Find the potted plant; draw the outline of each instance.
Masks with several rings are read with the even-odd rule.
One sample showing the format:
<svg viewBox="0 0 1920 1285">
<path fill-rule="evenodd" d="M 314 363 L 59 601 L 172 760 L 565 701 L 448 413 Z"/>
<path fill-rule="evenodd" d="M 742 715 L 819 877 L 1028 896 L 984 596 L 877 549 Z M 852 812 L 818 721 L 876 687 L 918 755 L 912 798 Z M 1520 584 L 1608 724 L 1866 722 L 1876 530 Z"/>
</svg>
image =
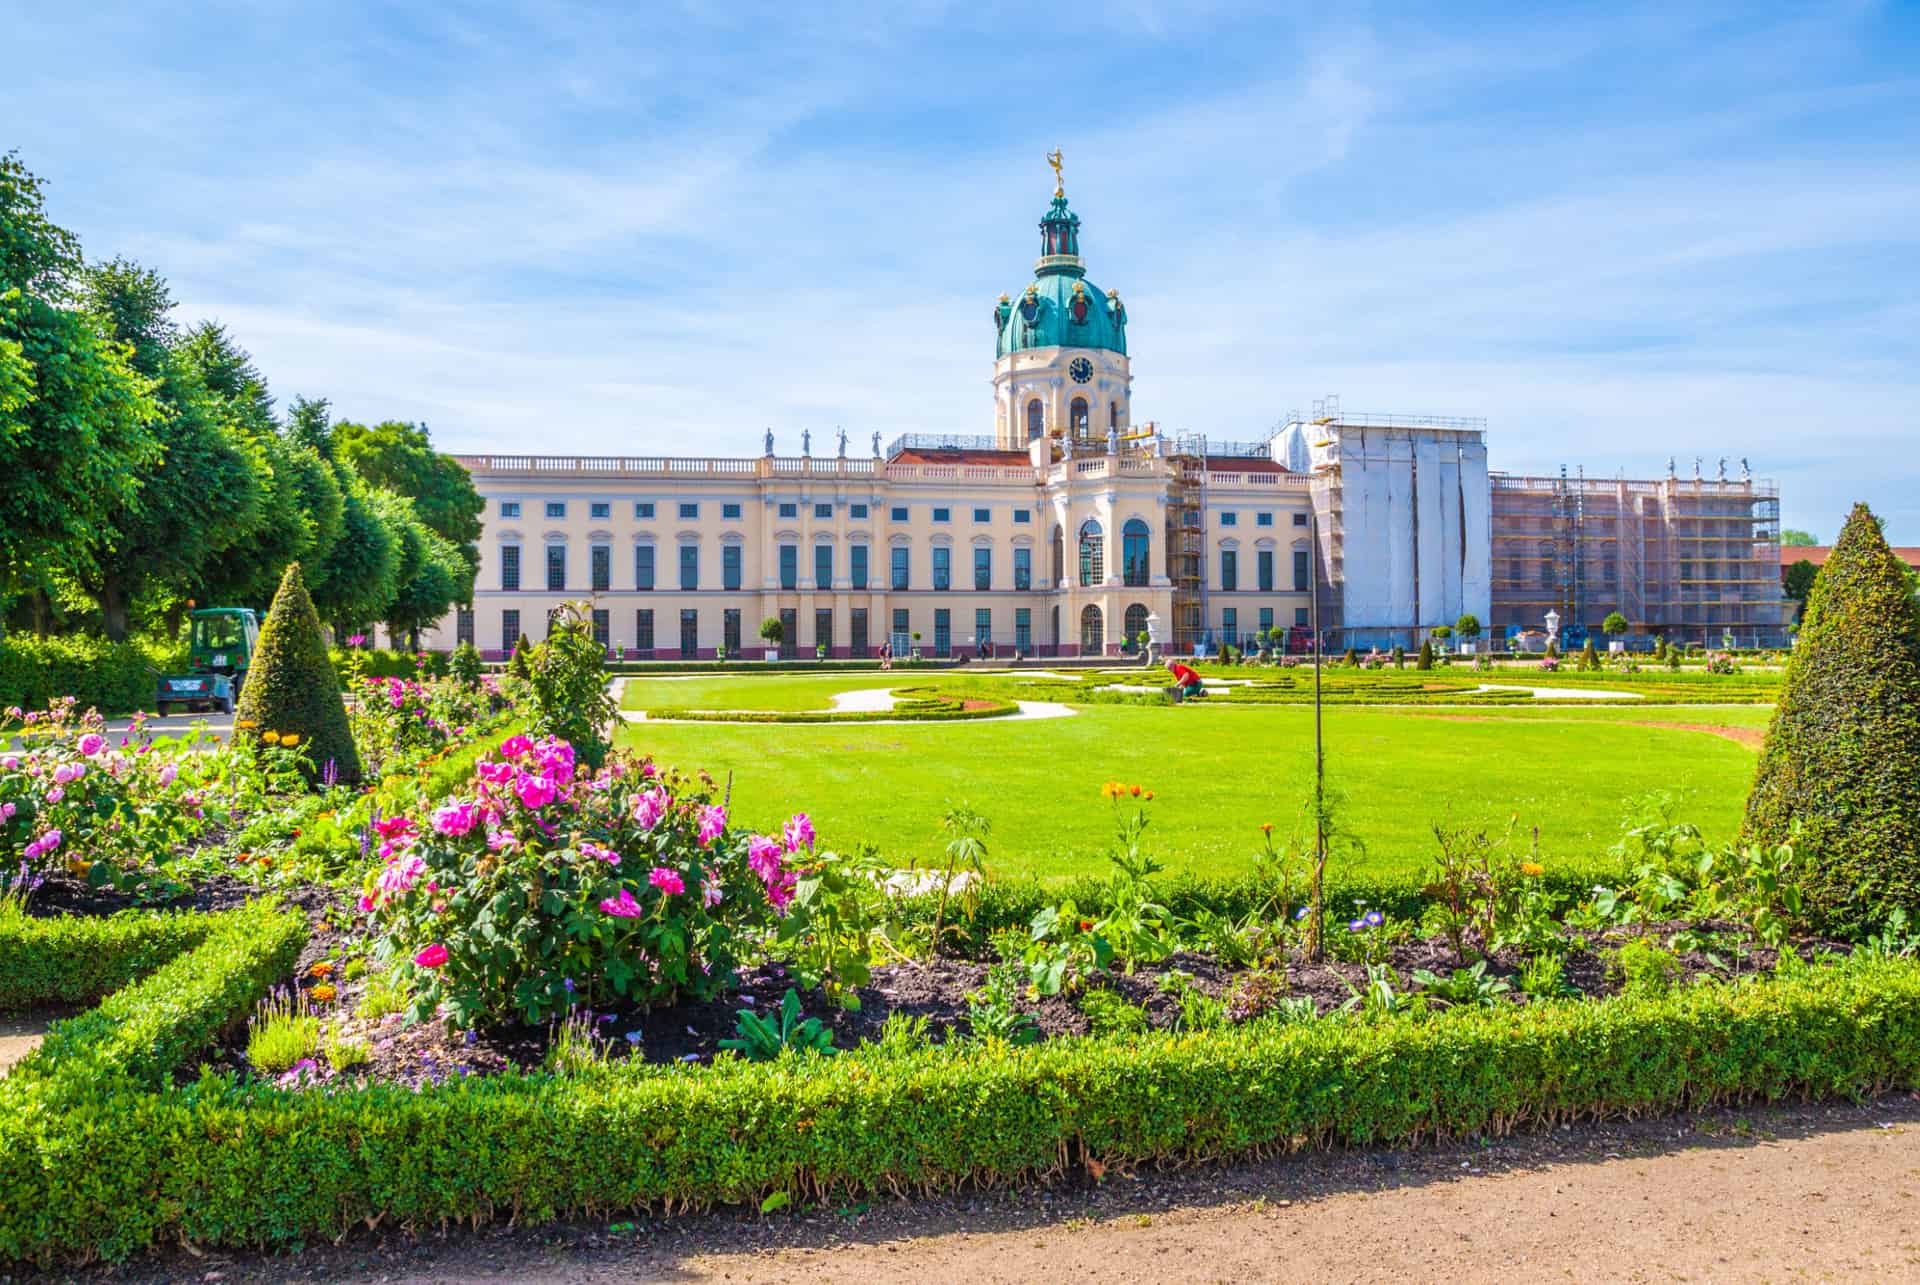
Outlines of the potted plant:
<svg viewBox="0 0 1920 1285">
<path fill-rule="evenodd" d="M 719 663 L 724 663 L 728 657 L 728 652 L 724 643 L 716 646 L 715 653 L 715 660 Z"/>
<path fill-rule="evenodd" d="M 1475 642 L 1482 632 L 1481 623 L 1475 615 L 1469 613 L 1460 615 L 1453 627 L 1453 631 L 1461 640 L 1461 654 L 1469 654 L 1477 650 Z"/>
<path fill-rule="evenodd" d="M 817 642 L 814 650 L 817 661 L 823 661 L 827 658 L 828 648 L 824 642 Z"/>
<path fill-rule="evenodd" d="M 1624 650 L 1625 645 L 1621 638 L 1631 628 L 1624 614 L 1616 610 L 1608 614 L 1603 621 L 1602 629 L 1609 637 L 1609 652 L 1619 652 Z"/>
<path fill-rule="evenodd" d="M 911 637 L 913 645 L 911 649 L 910 659 L 916 662 L 921 659 L 919 643 L 922 636 L 920 632 L 916 630 L 911 633 Z"/>
<path fill-rule="evenodd" d="M 768 643 L 765 659 L 770 662 L 778 660 L 780 648 L 784 635 L 784 627 L 778 616 L 770 616 L 762 621 L 758 631 L 761 638 Z"/>
</svg>

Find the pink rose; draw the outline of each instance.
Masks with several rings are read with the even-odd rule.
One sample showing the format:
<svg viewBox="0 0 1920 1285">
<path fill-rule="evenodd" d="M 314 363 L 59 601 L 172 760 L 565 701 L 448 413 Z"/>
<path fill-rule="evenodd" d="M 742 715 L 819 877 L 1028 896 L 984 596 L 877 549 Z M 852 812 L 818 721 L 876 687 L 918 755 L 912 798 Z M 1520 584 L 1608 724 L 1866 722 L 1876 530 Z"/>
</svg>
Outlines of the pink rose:
<svg viewBox="0 0 1920 1285">
<path fill-rule="evenodd" d="M 502 785 L 511 781 L 516 771 L 510 763 L 488 761 L 477 764 L 476 773 L 483 780 L 494 785 Z"/>
<path fill-rule="evenodd" d="M 751 870 L 765 882 L 771 882 L 780 875 L 783 853 L 779 842 L 767 836 L 757 834 L 750 837 L 748 863 Z"/>
<path fill-rule="evenodd" d="M 514 786 L 515 792 L 521 803 L 529 809 L 537 810 L 551 803 L 558 796 L 558 789 L 550 779 L 526 773 L 517 779 Z"/>
<path fill-rule="evenodd" d="M 709 846 L 723 833 L 727 822 L 727 814 L 725 808 L 719 805 L 708 805 L 701 810 L 697 837 L 700 845 L 704 847 Z"/>
<path fill-rule="evenodd" d="M 177 766 L 170 762 L 163 765 L 158 774 L 158 783 L 163 787 L 170 786 L 177 777 Z"/>
<path fill-rule="evenodd" d="M 816 835 L 809 817 L 806 813 L 795 813 L 783 826 L 783 838 L 788 852 L 797 853 L 803 848 L 811 849 L 814 844 Z"/>
<path fill-rule="evenodd" d="M 46 794 L 47 802 L 56 804 L 60 802 L 64 799 L 64 787 L 56 786 L 49 789 Z"/>
<path fill-rule="evenodd" d="M 500 747 L 500 753 L 504 758 L 513 759 L 528 753 L 533 749 L 533 742 L 524 735 L 517 734 L 504 740 Z"/>
<path fill-rule="evenodd" d="M 636 824 L 644 831 L 650 831 L 658 825 L 663 817 L 671 800 L 665 790 L 656 788 L 639 794 L 632 803 L 631 814 Z"/>
<path fill-rule="evenodd" d="M 617 898 L 604 899 L 599 904 L 599 909 L 608 916 L 626 918 L 638 918 L 643 914 L 643 910 L 627 888 L 622 888 Z"/>
<path fill-rule="evenodd" d="M 464 836 L 472 830 L 479 817 L 478 806 L 470 802 L 454 802 L 439 808 L 433 815 L 433 825 L 435 830 L 442 835 L 450 837 Z"/>
<path fill-rule="evenodd" d="M 668 896 L 681 895 L 685 891 L 684 880 L 678 872 L 664 867 L 656 867 L 650 871 L 649 882 Z"/>
<path fill-rule="evenodd" d="M 91 757 L 100 753 L 106 747 L 106 741 L 100 734 L 89 733 L 79 738 L 78 747 L 81 754 Z"/>
<path fill-rule="evenodd" d="M 432 943 L 421 950 L 414 957 L 414 963 L 422 968 L 436 969 L 446 964 L 450 958 L 448 949 L 442 943 Z"/>
</svg>

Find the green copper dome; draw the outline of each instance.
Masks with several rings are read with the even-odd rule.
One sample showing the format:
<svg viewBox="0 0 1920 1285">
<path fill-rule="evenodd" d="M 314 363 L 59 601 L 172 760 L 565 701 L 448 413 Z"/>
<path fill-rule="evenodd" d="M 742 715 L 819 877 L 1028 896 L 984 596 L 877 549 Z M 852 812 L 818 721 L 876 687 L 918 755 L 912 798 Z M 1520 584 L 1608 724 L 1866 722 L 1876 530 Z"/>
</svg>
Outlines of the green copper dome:
<svg viewBox="0 0 1920 1285">
<path fill-rule="evenodd" d="M 1036 265 L 1034 281 L 1013 297 L 1003 296 L 994 310 L 998 358 L 1022 350 L 1056 347 L 1091 348 L 1126 353 L 1125 310 L 1116 293 L 1103 293 L 1086 278 L 1078 250 L 1079 218 L 1068 209 L 1064 193 L 1056 191 L 1051 207 L 1039 225 L 1043 235 L 1042 256 Z"/>
</svg>

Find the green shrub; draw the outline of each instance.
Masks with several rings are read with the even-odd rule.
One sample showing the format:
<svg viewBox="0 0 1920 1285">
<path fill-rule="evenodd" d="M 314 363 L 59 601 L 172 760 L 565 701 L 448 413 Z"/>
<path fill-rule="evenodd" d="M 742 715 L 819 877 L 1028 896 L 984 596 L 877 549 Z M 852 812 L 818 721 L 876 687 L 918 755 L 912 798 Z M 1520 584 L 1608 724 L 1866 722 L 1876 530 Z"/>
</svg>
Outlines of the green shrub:
<svg viewBox="0 0 1920 1285">
<path fill-rule="evenodd" d="M 38 919 L 25 914 L 14 899 L 0 899 L 0 1012 L 40 1004 L 73 1004 L 93 1002 L 135 981 L 205 940 L 211 921 L 206 915 L 126 912 L 110 917 L 64 916 Z"/>
<path fill-rule="evenodd" d="M 307 754 L 308 771 L 315 779 L 326 774 L 329 763 L 340 783 L 355 783 L 360 779 L 361 768 L 340 692 L 338 677 L 327 652 L 318 618 L 301 575 L 298 562 L 287 568 L 262 629 L 252 664 L 236 710 L 236 728 L 247 728 L 251 734 L 271 732 L 297 734 Z"/>
<path fill-rule="evenodd" d="M 1095 987 L 1086 991 L 1081 1000 L 1081 1009 L 1088 1022 L 1090 1032 L 1095 1035 L 1135 1034 L 1146 1030 L 1148 1025 L 1147 1014 L 1142 1006 L 1129 1002 L 1110 989 Z"/>
<path fill-rule="evenodd" d="M 1675 954 L 1649 939 L 1636 939 L 1623 944 L 1608 962 L 1608 976 L 1620 985 L 1623 993 L 1633 996 L 1650 997 L 1661 995 L 1673 989 L 1683 975 L 1681 963 Z"/>
<path fill-rule="evenodd" d="M 453 654 L 450 664 L 450 671 L 465 687 L 472 688 L 479 686 L 483 670 L 482 660 L 476 647 L 470 641 L 459 645 Z"/>
<path fill-rule="evenodd" d="M 1429 671 L 1434 668 L 1435 656 L 1431 638 L 1422 640 L 1416 663 L 1416 670 Z"/>
<path fill-rule="evenodd" d="M 153 708 L 159 676 L 183 671 L 186 661 L 185 647 L 152 639 L 138 639 L 116 644 L 89 635 L 40 639 L 12 634 L 0 640 L 0 708 L 17 705 L 28 710 L 44 708 L 53 700 L 64 695 L 75 696 L 79 709 L 93 707 L 108 715 Z"/>
<path fill-rule="evenodd" d="M 1855 506 L 1812 590 L 1748 801 L 1743 838 L 1768 845 L 1790 842 L 1804 855 L 1810 912 L 1829 929 L 1857 935 L 1878 924 L 1896 907 L 1920 914 L 1920 624 L 1904 569 L 1888 547 L 1877 519 L 1863 503 Z"/>
<path fill-rule="evenodd" d="M 298 994 L 282 991 L 262 1001 L 250 1020 L 246 1048 L 249 1064 L 260 1073 L 276 1075 L 287 1071 L 300 1061 L 311 1057 L 318 1049 L 320 1041 L 319 1018 L 306 1005 Z"/>
<path fill-rule="evenodd" d="M 555 611 L 546 639 L 534 649 L 529 661 L 531 704 L 527 719 L 534 735 L 568 741 L 580 761 L 596 771 L 604 761 L 617 709 L 606 687 L 604 650 L 595 639 L 590 615 L 582 604 L 568 602 Z"/>
<path fill-rule="evenodd" d="M 625 1062 L 566 1079 L 537 1074 L 459 1079 L 417 1091 L 388 1085 L 297 1093 L 215 1079 L 155 1094 L 82 1083 L 62 1112 L 41 1111 L 0 1080 L 0 1259 L 119 1258 L 161 1243 L 206 1246 L 308 1243 L 382 1220 L 395 1225 L 605 1216 L 628 1209 L 857 1199 L 868 1194 L 941 1191 L 1057 1173 L 1064 1154 L 1120 1166 L 1219 1159 L 1260 1151 L 1425 1142 L 1744 1101 L 1860 1093 L 1913 1084 L 1920 1069 L 1920 965 L 1900 960 L 1821 969 L 1740 986 L 1689 987 L 1661 997 L 1448 1012 L 1423 1020 L 1261 1022 L 1209 1032 L 1050 1042 L 1025 1048 L 966 1041 L 928 1048 L 907 1040 L 830 1057 L 727 1062 L 696 1071 Z"/>
</svg>

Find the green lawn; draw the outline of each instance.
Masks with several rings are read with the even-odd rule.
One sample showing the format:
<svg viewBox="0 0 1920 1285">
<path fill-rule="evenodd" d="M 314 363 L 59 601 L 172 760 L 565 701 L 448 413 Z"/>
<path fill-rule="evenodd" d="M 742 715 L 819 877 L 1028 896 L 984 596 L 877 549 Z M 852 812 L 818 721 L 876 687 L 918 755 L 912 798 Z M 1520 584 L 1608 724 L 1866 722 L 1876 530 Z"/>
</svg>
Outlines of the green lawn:
<svg viewBox="0 0 1920 1285">
<path fill-rule="evenodd" d="M 875 673 L 861 675 L 776 673 L 763 676 L 746 673 L 739 675 L 705 675 L 686 678 L 636 677 L 626 680 L 622 701 L 623 708 L 635 710 L 669 707 L 686 709 L 800 711 L 830 709 L 832 693 L 865 689 L 883 689 L 925 682 L 927 675 L 907 676 Z"/>
<path fill-rule="evenodd" d="M 735 814 L 765 828 L 795 809 L 811 812 L 826 843 L 839 846 L 870 839 L 894 862 L 931 858 L 939 849 L 938 820 L 949 801 L 967 800 L 993 821 L 991 868 L 1003 874 L 1064 875 L 1102 870 L 1113 818 L 1099 786 L 1113 778 L 1154 790 L 1152 836 L 1167 867 L 1216 874 L 1238 871 L 1265 820 L 1284 830 L 1293 825 L 1311 777 L 1311 710 L 1293 706 L 1218 705 L 1185 707 L 1093 705 L 1059 720 L 865 726 L 656 724 L 623 727 L 621 741 L 675 765 L 732 775 Z M 1351 869 L 1394 870 L 1424 865 L 1432 848 L 1429 823 L 1445 817 L 1538 825 L 1547 856 L 1592 862 L 1614 839 L 1627 799 L 1657 788 L 1683 795 L 1683 813 L 1716 839 L 1733 836 L 1753 766 L 1754 751 L 1726 734 L 1653 724 L 1684 724 L 1753 737 L 1770 715 L 1769 709 L 1522 707 L 1401 709 L 1335 705 L 1326 714 L 1330 782 L 1348 796 L 1344 813 L 1369 850 Z M 772 676 L 762 679 L 717 679 L 710 694 L 653 694 L 657 688 L 694 689 L 697 683 L 630 683 L 628 700 L 687 706 L 721 700 L 736 708 L 825 707 L 827 691 L 885 684 L 865 679 Z"/>
</svg>

